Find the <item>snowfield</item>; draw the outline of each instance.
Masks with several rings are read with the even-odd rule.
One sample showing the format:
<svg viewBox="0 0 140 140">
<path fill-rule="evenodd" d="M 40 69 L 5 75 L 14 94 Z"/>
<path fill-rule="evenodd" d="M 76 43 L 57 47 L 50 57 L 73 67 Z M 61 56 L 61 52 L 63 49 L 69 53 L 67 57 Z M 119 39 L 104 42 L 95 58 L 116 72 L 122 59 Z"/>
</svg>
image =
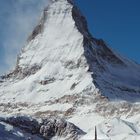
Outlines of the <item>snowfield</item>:
<svg viewBox="0 0 140 140">
<path fill-rule="evenodd" d="M 15 69 L 8 74 L 0 77 L 0 115 L 2 116 L 0 122 L 0 140 L 23 140 L 31 137 L 35 140 L 46 138 L 54 140 L 90 140 L 94 139 L 96 125 L 98 138 L 104 140 L 140 140 L 140 102 L 140 65 L 137 64 L 119 55 L 111 49 L 108 46 L 103 40 L 94 38 L 91 35 L 88 30 L 86 21 L 72 0 L 58 0 L 52 2 L 43 12 L 39 23 L 34 30 L 18 57 Z M 32 124 L 30 120 L 21 117 L 17 125 L 18 117 L 14 119 L 14 124 L 10 121 L 3 121 L 9 116 L 24 116 L 22 115 L 29 116 L 26 118 L 34 117 L 36 120 L 50 117 L 55 119 L 50 121 L 44 122 L 43 127 L 37 122 L 37 126 L 41 131 L 37 131 L 37 135 L 32 135 L 31 131 L 27 132 L 25 123 L 27 120 Z M 23 122 L 25 126 L 25 128 L 21 127 Z M 60 121 L 56 121 L 59 117 Z M 52 126 L 56 126 L 55 130 Z M 60 129 L 60 132 L 55 131 Z M 66 131 L 63 132 L 64 127 Z"/>
</svg>

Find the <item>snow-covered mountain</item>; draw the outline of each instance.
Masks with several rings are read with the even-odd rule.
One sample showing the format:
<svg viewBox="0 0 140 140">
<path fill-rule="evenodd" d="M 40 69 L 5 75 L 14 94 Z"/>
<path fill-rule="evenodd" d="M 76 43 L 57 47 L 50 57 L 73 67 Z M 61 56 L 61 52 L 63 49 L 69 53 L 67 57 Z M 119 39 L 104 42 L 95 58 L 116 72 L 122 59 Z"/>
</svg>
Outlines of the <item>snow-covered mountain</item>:
<svg viewBox="0 0 140 140">
<path fill-rule="evenodd" d="M 88 30 L 87 23 L 83 16 L 72 0 L 53 0 L 51 3 L 43 12 L 39 23 L 29 37 L 25 46 L 18 57 L 16 68 L 10 73 L 1 77 L 0 82 L 0 111 L 2 115 L 29 115 L 36 118 L 45 118 L 49 116 L 64 118 L 65 119 L 79 127 L 86 135 L 80 139 L 93 139 L 95 126 L 96 126 L 100 136 L 105 139 L 117 140 L 130 139 L 139 139 L 140 130 L 139 121 L 139 112 L 140 103 L 139 105 L 140 93 L 140 65 L 137 64 L 119 55 L 111 49 L 108 46 L 103 40 L 94 38 Z M 7 121 L 1 124 L 6 126 Z"/>
</svg>

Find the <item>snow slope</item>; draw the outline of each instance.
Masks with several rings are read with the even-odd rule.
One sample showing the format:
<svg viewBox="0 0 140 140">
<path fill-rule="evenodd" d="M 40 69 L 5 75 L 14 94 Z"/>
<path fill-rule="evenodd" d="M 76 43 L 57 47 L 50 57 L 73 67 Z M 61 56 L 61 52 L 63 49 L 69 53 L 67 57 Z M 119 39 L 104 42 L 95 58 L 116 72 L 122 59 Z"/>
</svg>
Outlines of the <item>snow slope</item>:
<svg viewBox="0 0 140 140">
<path fill-rule="evenodd" d="M 72 0 L 54 0 L 43 12 L 39 23 L 29 37 L 27 42 L 18 57 L 16 68 L 8 74 L 1 77 L 0 82 L 0 113 L 4 115 L 10 114 L 12 115 L 21 114 L 30 115 L 39 118 L 44 118 L 47 116 L 55 116 L 63 117 L 73 123 L 86 132 L 90 132 L 84 137 L 90 137 L 90 134 L 93 134 L 95 125 L 98 126 L 98 130 L 101 136 L 115 140 L 122 139 L 130 137 L 133 139 L 133 137 L 139 138 L 139 131 L 134 132 L 135 126 L 134 119 L 133 121 L 134 115 L 139 115 L 140 83 L 140 66 L 133 62 L 124 58 L 109 48 L 107 44 L 103 40 L 94 38 L 91 35 L 88 30 L 86 21 Z M 110 126 L 116 126 L 111 128 L 111 132 L 109 134 L 104 122 L 108 119 L 110 119 Z M 132 127 L 127 121 L 134 123 L 134 126 Z M 113 119 L 115 117 L 120 117 L 120 119 Z M 122 131 L 125 126 L 126 132 Z M 126 122 L 122 121 L 121 119 L 126 119 Z M 122 132 L 121 136 L 118 130 Z"/>
<path fill-rule="evenodd" d="M 98 131 L 97 135 L 99 140 L 101 139 L 102 140 L 139 140 L 140 138 L 140 128 L 139 128 L 134 125 L 137 125 L 120 119 L 118 118 L 113 118 L 115 119 L 108 120 L 103 122 L 97 126 L 97 133 Z M 85 140 L 90 139 L 93 137 L 94 137 L 94 129 L 90 129 L 92 130 L 89 130 L 88 134 L 82 137 L 81 140 Z"/>
<path fill-rule="evenodd" d="M 29 42 L 23 49 L 18 61 L 17 68 L 16 70 L 20 68 L 20 72 L 18 73 L 16 78 L 25 77 L 19 80 L 17 79 L 13 79 L 14 74 L 11 78 L 12 81 L 8 80 L 8 88 L 4 88 L 7 84 L 7 83 L 1 84 L 1 93 L 6 93 L 0 98 L 5 102 L 9 101 L 20 102 L 43 102 L 48 100 L 62 97 L 65 95 L 70 95 L 81 92 L 81 91 L 86 90 L 87 87 L 91 87 L 94 91 L 95 90 L 90 73 L 87 73 L 88 65 L 84 56 L 83 40 L 83 36 L 77 29 L 74 21 L 72 17 L 72 5 L 65 0 L 61 0 L 53 3 L 46 11 L 44 11 L 45 16 L 44 27 L 42 33 L 37 35 L 34 39 Z M 74 83 L 78 85 L 72 90 L 70 89 Z M 8 91 L 12 91 L 10 96 Z M 9 97 L 8 99 L 6 94 L 7 92 Z M 33 70 L 33 74 L 29 73 Z M 34 100 L 30 99 L 34 98 Z"/>
</svg>

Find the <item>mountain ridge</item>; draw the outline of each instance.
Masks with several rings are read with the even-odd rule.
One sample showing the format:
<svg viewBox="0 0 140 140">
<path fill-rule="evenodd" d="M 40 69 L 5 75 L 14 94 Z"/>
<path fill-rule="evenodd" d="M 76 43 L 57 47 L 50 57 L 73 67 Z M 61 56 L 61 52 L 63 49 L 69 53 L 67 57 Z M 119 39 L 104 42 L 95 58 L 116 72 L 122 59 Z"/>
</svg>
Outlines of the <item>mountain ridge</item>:
<svg viewBox="0 0 140 140">
<path fill-rule="evenodd" d="M 43 12 L 41 20 L 29 37 L 27 43 L 18 57 L 16 67 L 14 71 L 2 77 L 0 81 L 0 106 L 1 114 L 8 115 L 29 115 L 38 118 L 46 118 L 46 116 L 60 117 L 72 122 L 81 128 L 86 132 L 93 128 L 94 126 L 107 119 L 111 119 L 115 117 L 119 117 L 130 118 L 139 114 L 140 84 L 140 66 L 120 56 L 107 46 L 104 40 L 93 38 L 88 29 L 86 20 L 78 9 L 71 0 L 54 0 Z M 119 125 L 117 121 L 110 122 L 113 124 Z M 90 120 L 94 122 L 93 126 L 90 126 Z"/>
</svg>

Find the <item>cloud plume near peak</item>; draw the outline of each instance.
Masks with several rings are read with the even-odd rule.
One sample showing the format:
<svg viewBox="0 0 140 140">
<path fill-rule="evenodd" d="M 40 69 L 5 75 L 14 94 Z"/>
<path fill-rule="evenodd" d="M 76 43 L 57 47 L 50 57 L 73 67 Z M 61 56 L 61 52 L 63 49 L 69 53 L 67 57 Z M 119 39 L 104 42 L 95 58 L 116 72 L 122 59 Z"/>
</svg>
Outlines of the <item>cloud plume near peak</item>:
<svg viewBox="0 0 140 140">
<path fill-rule="evenodd" d="M 33 29 L 37 24 L 40 18 L 41 13 L 44 8 L 48 5 L 49 1 L 49 0 L 6 0 L 1 0 L 0 5 L 0 51 L 0 75 L 5 73 L 12 69 L 15 66 L 16 62 L 16 58 L 20 51 L 26 42 L 26 40 L 32 31 Z"/>
</svg>

